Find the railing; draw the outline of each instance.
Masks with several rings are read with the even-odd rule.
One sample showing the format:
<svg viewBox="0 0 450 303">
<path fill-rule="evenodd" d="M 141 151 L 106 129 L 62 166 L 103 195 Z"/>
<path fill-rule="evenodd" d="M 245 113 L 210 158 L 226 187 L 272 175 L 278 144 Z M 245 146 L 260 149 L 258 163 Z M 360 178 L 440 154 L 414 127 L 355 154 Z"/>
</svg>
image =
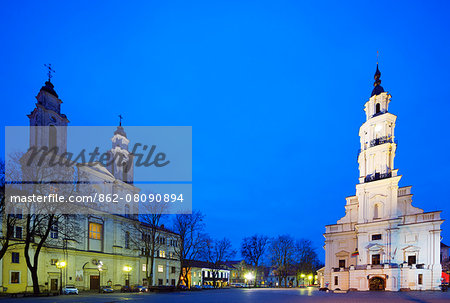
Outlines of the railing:
<svg viewBox="0 0 450 303">
<path fill-rule="evenodd" d="M 379 145 L 386 143 L 393 143 L 393 142 L 392 138 L 385 136 L 371 140 L 370 144 L 370 148 L 371 147 Z"/>
<path fill-rule="evenodd" d="M 372 147 L 386 143 L 395 143 L 397 146 L 398 144 L 398 139 L 392 140 L 392 138 L 388 138 L 387 136 L 382 136 L 384 137 L 374 139 L 370 141 L 369 147 Z M 360 154 L 362 150 L 363 149 L 358 149 L 357 154 L 357 159 L 358 159 Z"/>
<path fill-rule="evenodd" d="M 370 182 L 382 179 L 389 178 L 392 176 L 392 173 L 390 172 L 386 173 L 376 173 L 365 177 L 365 182 Z"/>
</svg>

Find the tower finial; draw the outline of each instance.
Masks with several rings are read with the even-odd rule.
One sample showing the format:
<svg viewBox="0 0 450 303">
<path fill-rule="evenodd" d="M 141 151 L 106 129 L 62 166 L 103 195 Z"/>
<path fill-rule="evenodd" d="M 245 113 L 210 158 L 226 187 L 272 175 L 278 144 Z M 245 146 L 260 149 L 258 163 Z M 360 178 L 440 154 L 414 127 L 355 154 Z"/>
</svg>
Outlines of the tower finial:
<svg viewBox="0 0 450 303">
<path fill-rule="evenodd" d="M 120 114 L 118 115 L 119 119 L 119 126 L 121 126 L 121 123 L 123 118 Z"/>
<path fill-rule="evenodd" d="M 55 73 L 55 70 L 53 70 L 50 63 L 48 64 L 44 64 L 44 65 L 48 70 L 48 82 L 51 82 L 51 78 L 53 77 L 52 73 Z"/>
<path fill-rule="evenodd" d="M 377 51 L 377 62 L 376 71 L 374 75 L 374 85 L 373 83 L 374 88 L 371 95 L 372 96 L 381 94 L 384 90 L 382 86 L 381 87 L 381 83 L 380 76 L 381 78 L 381 73 L 379 69 L 378 63 L 379 59 L 379 51 Z"/>
</svg>

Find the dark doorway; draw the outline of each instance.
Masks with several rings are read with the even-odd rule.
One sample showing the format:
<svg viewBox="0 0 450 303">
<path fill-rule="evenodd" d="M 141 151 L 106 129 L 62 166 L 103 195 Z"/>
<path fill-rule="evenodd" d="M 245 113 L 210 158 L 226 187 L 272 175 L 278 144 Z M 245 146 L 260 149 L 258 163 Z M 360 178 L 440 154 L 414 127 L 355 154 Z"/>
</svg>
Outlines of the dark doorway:
<svg viewBox="0 0 450 303">
<path fill-rule="evenodd" d="M 385 281 L 383 278 L 379 277 L 374 277 L 369 280 L 369 290 L 374 291 L 384 291 L 385 289 Z"/>
<path fill-rule="evenodd" d="M 90 278 L 90 290 L 98 290 L 100 287 L 100 283 L 99 276 L 97 275 L 91 275 Z"/>
<path fill-rule="evenodd" d="M 53 291 L 57 291 L 58 289 L 58 279 L 51 279 L 50 282 L 50 290 Z"/>
</svg>

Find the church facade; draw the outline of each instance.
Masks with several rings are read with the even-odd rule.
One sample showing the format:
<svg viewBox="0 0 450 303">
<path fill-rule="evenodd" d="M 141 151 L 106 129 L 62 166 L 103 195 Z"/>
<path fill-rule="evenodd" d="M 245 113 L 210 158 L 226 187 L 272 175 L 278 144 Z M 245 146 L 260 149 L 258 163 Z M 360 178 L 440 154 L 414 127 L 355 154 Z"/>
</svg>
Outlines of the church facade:
<svg viewBox="0 0 450 303">
<path fill-rule="evenodd" d="M 176 249 L 180 236 L 163 226 L 151 227 L 156 228 L 158 244 L 155 248 L 154 261 L 151 265 L 145 239 L 149 238 L 151 226 L 138 222 L 135 209 L 128 209 L 126 204 L 124 210 L 113 213 L 102 211 L 95 211 L 74 217 L 75 223 L 63 216 L 53 225 L 43 247 L 40 251 L 37 275 L 41 292 L 57 292 L 67 285 L 73 285 L 81 291 L 99 291 L 101 287 L 110 286 L 118 292 L 123 286 L 142 285 L 176 286 L 182 266 L 176 255 Z M 112 162 L 106 167 L 99 162 L 77 163 L 78 181 L 88 181 L 98 187 L 97 191 L 101 193 L 114 193 L 121 192 L 133 194 L 139 192 L 133 181 L 133 155 L 128 150 L 129 140 L 123 128 L 120 124 L 112 135 L 110 154 L 120 153 L 123 157 L 112 157 L 130 163 L 124 166 L 120 163 Z M 39 147 L 58 148 L 58 154 L 63 154 L 67 149 L 68 140 L 66 127 L 69 121 L 66 115 L 61 112 L 61 102 L 49 79 L 39 91 L 35 108 L 28 116 L 30 123 L 29 147 Z M 25 260 L 25 240 L 27 236 L 27 217 L 20 212 L 17 216 L 10 245 L 5 255 L 0 261 L 0 292 L 15 293 L 33 291 L 32 277 Z M 7 215 L 2 211 L 0 230 L 2 238 L 6 229 Z M 40 238 L 38 234 L 28 250 L 33 257 Z M 154 268 L 150 276 L 150 267 Z M 152 281 L 147 280 L 152 276 Z"/>
<path fill-rule="evenodd" d="M 411 186 L 399 187 L 401 176 L 393 165 L 397 146 L 394 134 L 396 116 L 388 111 L 391 96 L 381 87 L 380 72 L 377 65 L 374 87 L 371 97 L 365 104 L 366 119 L 359 131 L 361 149 L 358 156 L 359 170 L 359 182 L 356 186 L 356 194 L 346 198 L 345 216 L 334 224 L 326 226 L 325 239 L 325 267 L 319 271 L 321 286 L 333 290 L 381 290 L 398 291 L 402 289 L 419 290 L 439 290 L 441 274 L 440 253 L 440 234 L 443 221 L 440 217 L 440 211 L 426 212 L 412 205 Z"/>
</svg>

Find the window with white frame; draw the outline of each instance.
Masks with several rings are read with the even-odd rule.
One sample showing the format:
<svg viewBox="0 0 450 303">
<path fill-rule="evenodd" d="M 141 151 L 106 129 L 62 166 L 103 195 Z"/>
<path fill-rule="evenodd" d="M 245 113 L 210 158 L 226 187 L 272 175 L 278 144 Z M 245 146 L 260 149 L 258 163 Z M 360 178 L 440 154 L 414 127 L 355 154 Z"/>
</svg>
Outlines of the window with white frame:
<svg viewBox="0 0 450 303">
<path fill-rule="evenodd" d="M 20 272 L 18 271 L 11 271 L 10 274 L 10 284 L 19 284 L 20 282 Z"/>
</svg>

